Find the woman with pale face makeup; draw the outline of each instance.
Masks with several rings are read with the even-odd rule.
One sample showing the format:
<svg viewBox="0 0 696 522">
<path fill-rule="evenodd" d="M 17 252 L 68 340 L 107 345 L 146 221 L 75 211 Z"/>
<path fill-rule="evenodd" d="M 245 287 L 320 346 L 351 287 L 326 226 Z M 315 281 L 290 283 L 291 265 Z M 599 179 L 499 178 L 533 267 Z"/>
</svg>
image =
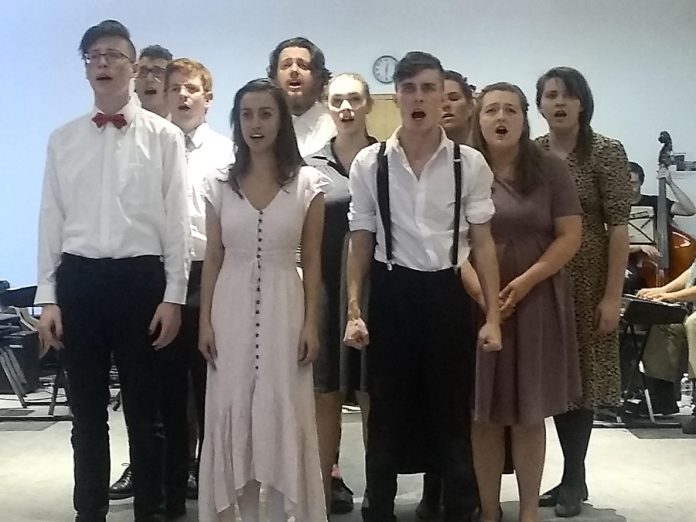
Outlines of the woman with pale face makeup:
<svg viewBox="0 0 696 522">
<path fill-rule="evenodd" d="M 536 104 L 549 126 L 549 133 L 537 139 L 539 145 L 565 162 L 573 176 L 583 207 L 582 244 L 579 253 L 568 266 L 573 285 L 582 379 L 582 398 L 572 404 L 572 410 L 554 418 L 564 457 L 564 470 L 560 485 L 540 497 L 540 506 L 554 506 L 558 516 L 571 517 L 580 513 L 583 500 L 588 497 L 585 475 L 585 459 L 593 423 L 594 408 L 618 405 L 620 397 L 620 378 L 617 329 L 620 315 L 620 303 L 629 248 L 627 227 L 632 197 L 628 161 L 622 144 L 618 141 L 595 133 L 590 125 L 594 107 L 591 89 L 581 73 L 569 67 L 558 67 L 548 71 L 537 81 Z"/>
<path fill-rule="evenodd" d="M 448 137 L 457 143 L 464 144 L 468 144 L 470 139 L 471 116 L 474 108 L 473 90 L 466 80 L 460 73 L 450 70 L 446 70 L 444 76 L 445 99 L 443 105 L 443 113 L 441 123 Z"/>
<path fill-rule="evenodd" d="M 581 396 L 578 358 L 570 280 L 563 269 L 580 247 L 581 207 L 573 181 L 564 163 L 551 155 L 540 151 L 530 140 L 526 98 L 518 86 L 498 82 L 483 89 L 473 116 L 472 139 L 474 146 L 484 154 L 494 174 L 493 195 L 496 211 L 492 221 L 492 232 L 499 259 L 501 287 L 499 302 L 502 319 L 502 351 L 490 352 L 479 349 L 477 353 L 474 416 L 472 435 L 474 461 L 479 489 L 482 522 L 498 522 L 502 515 L 499 505 L 501 477 L 505 458 L 505 428 L 510 427 L 513 458 L 520 498 L 519 522 L 539 522 L 538 498 L 545 453 L 545 418 L 567 411 L 568 404 Z"/>
<path fill-rule="evenodd" d="M 200 466 L 199 521 L 235 520 L 235 503 L 244 522 L 259 522 L 259 489 L 264 485 L 269 522 L 286 522 L 290 516 L 299 521 L 320 521 L 326 518 L 314 414 L 312 364 L 319 350 L 319 298 L 321 286 L 321 244 L 326 180 L 317 170 L 304 165 L 297 146 L 290 113 L 282 90 L 269 79 L 252 80 L 235 95 L 232 119 L 236 159 L 225 179 L 207 179 L 206 208 L 207 245 L 202 273 L 199 349 L 209 364 L 207 386 L 204 442 Z M 296 253 L 301 243 L 302 281 L 296 269 Z"/>
<path fill-rule="evenodd" d="M 354 392 L 362 412 L 364 437 L 369 403 L 366 387 L 365 353 L 343 346 L 341 329 L 346 320 L 343 313 L 346 309 L 344 273 L 348 226 L 347 216 L 350 199 L 348 180 L 351 163 L 359 151 L 377 141 L 367 134 L 366 119 L 373 103 L 367 82 L 359 74 L 343 73 L 333 78 L 328 86 L 327 104 L 338 133 L 317 153 L 306 159 L 309 164 L 321 170 L 332 182 L 326 196 L 326 209 L 322 256 L 324 299 L 323 328 L 319 355 L 314 367 L 316 411 L 320 453 L 327 503 L 333 513 L 343 513 L 353 510 L 352 491 L 343 483 L 337 461 L 341 437 L 341 407 L 347 393 Z"/>
</svg>

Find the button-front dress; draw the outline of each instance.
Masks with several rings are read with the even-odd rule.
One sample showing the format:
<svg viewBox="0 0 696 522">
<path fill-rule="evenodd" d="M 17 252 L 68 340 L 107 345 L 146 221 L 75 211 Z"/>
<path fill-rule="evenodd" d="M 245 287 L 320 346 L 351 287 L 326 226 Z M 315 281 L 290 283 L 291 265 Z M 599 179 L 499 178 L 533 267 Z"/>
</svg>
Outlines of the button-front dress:
<svg viewBox="0 0 696 522">
<path fill-rule="evenodd" d="M 325 190 L 325 178 L 313 168 L 303 166 L 294 180 L 280 190 L 264 209 L 257 209 L 233 191 L 228 183 L 213 179 L 208 180 L 207 198 L 219 216 L 225 254 L 214 289 L 211 317 L 217 351 L 216 369 L 209 367 L 206 399 L 205 436 L 200 465 L 199 518 L 203 522 L 227 520 L 245 484 L 254 480 L 283 494 L 286 514 L 299 522 L 324 520 L 326 515 L 318 452 L 313 393 L 312 365 L 298 365 L 298 349 L 304 318 L 304 291 L 296 266 L 296 252 L 300 244 L 305 215 L 312 200 Z"/>
</svg>

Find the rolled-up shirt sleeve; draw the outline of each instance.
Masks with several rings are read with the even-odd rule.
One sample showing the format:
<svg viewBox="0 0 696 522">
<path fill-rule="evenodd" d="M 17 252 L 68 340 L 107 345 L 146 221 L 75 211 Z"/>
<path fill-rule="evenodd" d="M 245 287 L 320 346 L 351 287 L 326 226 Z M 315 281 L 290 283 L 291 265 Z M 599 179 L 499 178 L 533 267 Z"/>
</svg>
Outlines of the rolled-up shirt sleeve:
<svg viewBox="0 0 696 522">
<path fill-rule="evenodd" d="M 187 286 L 190 262 L 191 232 L 187 205 L 185 148 L 183 135 L 166 133 L 162 135 L 163 143 L 163 160 L 165 208 L 166 218 L 163 239 L 164 264 L 166 279 L 166 285 L 163 301 L 178 304 L 184 304 L 186 300 Z"/>
<path fill-rule="evenodd" d="M 37 289 L 35 297 L 35 305 L 40 306 L 50 304 L 56 304 L 56 270 L 60 262 L 62 251 L 62 233 L 65 216 L 61 196 L 58 175 L 56 169 L 54 140 L 52 136 L 49 140 L 43 185 L 39 220 L 38 243 L 38 266 Z"/>
<path fill-rule="evenodd" d="M 471 165 L 469 169 L 464 168 L 464 194 L 466 194 L 463 202 L 464 206 L 464 214 L 468 222 L 472 224 L 482 224 L 488 222 L 493 216 L 495 212 L 495 208 L 491 196 L 491 187 L 493 180 L 493 174 L 485 159 L 482 154 L 478 153 L 473 156 Z"/>
<path fill-rule="evenodd" d="M 349 187 L 351 198 L 348 215 L 350 231 L 365 230 L 373 233 L 377 231 L 376 173 L 376 160 L 377 156 L 373 146 L 361 151 L 354 160 L 351 166 L 349 178 Z"/>
</svg>

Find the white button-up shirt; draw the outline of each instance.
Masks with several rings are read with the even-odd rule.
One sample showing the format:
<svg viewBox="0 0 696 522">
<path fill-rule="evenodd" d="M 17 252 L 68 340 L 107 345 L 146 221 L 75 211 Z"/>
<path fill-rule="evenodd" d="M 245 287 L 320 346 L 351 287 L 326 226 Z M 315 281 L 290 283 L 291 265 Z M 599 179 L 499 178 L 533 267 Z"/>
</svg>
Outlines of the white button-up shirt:
<svg viewBox="0 0 696 522">
<path fill-rule="evenodd" d="M 300 116 L 293 115 L 293 125 L 295 132 L 299 150 L 302 157 L 307 157 L 322 149 L 325 145 L 336 133 L 335 125 L 332 119 L 321 102 L 316 102 L 310 109 Z"/>
<path fill-rule="evenodd" d="M 192 248 L 192 260 L 201 261 L 205 258 L 206 238 L 204 184 L 204 179 L 209 176 L 216 177 L 228 169 L 234 158 L 232 140 L 212 130 L 206 122 L 187 134 L 187 175 L 188 211 L 191 224 Z"/>
<path fill-rule="evenodd" d="M 400 266 L 421 271 L 436 271 L 451 267 L 455 196 L 453 153 L 455 144 L 442 132 L 440 145 L 423 169 L 420 177 L 416 177 L 399 142 L 398 130 L 387 140 L 385 152 L 388 158 L 392 243 L 392 261 Z M 383 225 L 379 212 L 376 179 L 379 144 L 375 144 L 357 153 L 350 170 L 349 185 L 352 199 L 348 216 L 351 230 L 365 230 L 376 233 L 377 242 L 374 257 L 378 261 L 387 262 Z M 469 147 L 461 145 L 462 182 L 461 215 L 458 259 L 460 263 L 467 259 L 470 250 L 468 238 L 469 224 L 482 224 L 490 220 L 494 213 L 491 191 L 493 174 L 481 153 Z"/>
<path fill-rule="evenodd" d="M 91 119 L 98 110 L 70 122 L 54 131 L 49 140 L 39 220 L 38 283 L 35 304 L 56 304 L 55 275 L 63 252 L 89 258 L 126 258 L 144 255 L 154 255 L 163 257 L 166 280 L 164 301 L 183 304 L 186 296 L 189 258 L 188 253 L 190 229 L 186 206 L 185 153 L 183 133 L 170 122 L 142 108 L 132 99 L 118 112 L 123 114 L 127 124 L 119 130 L 110 122 L 99 129 Z"/>
</svg>

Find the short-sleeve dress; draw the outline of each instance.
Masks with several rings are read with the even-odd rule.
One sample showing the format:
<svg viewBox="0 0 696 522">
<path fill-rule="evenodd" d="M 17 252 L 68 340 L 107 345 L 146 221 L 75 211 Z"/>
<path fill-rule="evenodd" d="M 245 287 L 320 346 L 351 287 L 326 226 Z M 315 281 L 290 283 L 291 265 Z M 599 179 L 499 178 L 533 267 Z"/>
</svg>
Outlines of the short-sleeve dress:
<svg viewBox="0 0 696 522">
<path fill-rule="evenodd" d="M 485 352 L 479 348 L 477 359 L 474 415 L 476 420 L 502 425 L 542 423 L 544 418 L 567 411 L 569 403 L 578 400 L 582 395 L 571 284 L 566 271 L 563 269 L 536 285 L 517 305 L 515 312 L 502 323 L 502 350 L 498 352 Z M 530 193 L 523 195 L 510 184 L 500 179 L 494 179 L 492 198 L 496 209 L 491 224 L 499 262 L 502 288 L 535 264 L 555 239 L 554 219 L 561 217 L 581 214 L 582 210 L 572 178 L 561 160 L 544 153 L 540 166 L 541 184 Z"/>
<path fill-rule="evenodd" d="M 609 240 L 606 227 L 625 225 L 628 223 L 632 196 L 628 161 L 622 143 L 594 132 L 591 151 L 585 161 L 581 161 L 576 150 L 568 155 L 565 161 L 575 181 L 583 211 L 583 228 L 581 249 L 567 267 L 572 282 L 580 357 L 583 398 L 572 406 L 594 409 L 603 406 L 614 406 L 619 404 L 621 389 L 618 347 L 618 332 L 603 335 L 597 334 L 595 320 L 596 309 L 604 294 L 607 278 Z M 537 143 L 545 150 L 550 150 L 548 134 L 537 139 Z"/>
<path fill-rule="evenodd" d="M 312 167 L 302 167 L 293 181 L 281 189 L 264 209 L 258 210 L 232 190 L 228 182 L 212 179 L 207 180 L 207 197 L 220 218 L 224 258 L 214 289 L 211 317 L 217 351 L 216 370 L 209 366 L 206 397 L 205 436 L 200 466 L 199 519 L 203 522 L 217 521 L 221 513 L 229 514 L 246 483 L 254 480 L 283 494 L 286 514 L 300 521 L 324 520 L 326 516 L 319 460 L 314 407 L 312 365 L 298 365 L 298 348 L 304 320 L 304 291 L 296 266 L 296 252 L 299 246 L 306 212 L 312 200 L 325 190 L 326 179 Z"/>
<path fill-rule="evenodd" d="M 306 159 L 307 164 L 318 169 L 331 183 L 325 197 L 325 216 L 322 246 L 322 269 L 321 346 L 319 355 L 314 365 L 314 379 L 315 391 L 320 393 L 361 391 L 365 392 L 367 388 L 367 364 L 366 350 L 357 350 L 348 346 L 343 343 L 343 331 L 347 320 L 346 271 L 348 236 L 348 215 L 350 196 L 348 183 L 349 173 L 337 158 L 334 149 L 335 138 L 332 138 L 321 150 Z M 367 298 L 370 289 L 365 288 L 361 310 L 367 314 Z M 371 144 L 377 141 L 368 135 L 368 140 Z"/>
</svg>

